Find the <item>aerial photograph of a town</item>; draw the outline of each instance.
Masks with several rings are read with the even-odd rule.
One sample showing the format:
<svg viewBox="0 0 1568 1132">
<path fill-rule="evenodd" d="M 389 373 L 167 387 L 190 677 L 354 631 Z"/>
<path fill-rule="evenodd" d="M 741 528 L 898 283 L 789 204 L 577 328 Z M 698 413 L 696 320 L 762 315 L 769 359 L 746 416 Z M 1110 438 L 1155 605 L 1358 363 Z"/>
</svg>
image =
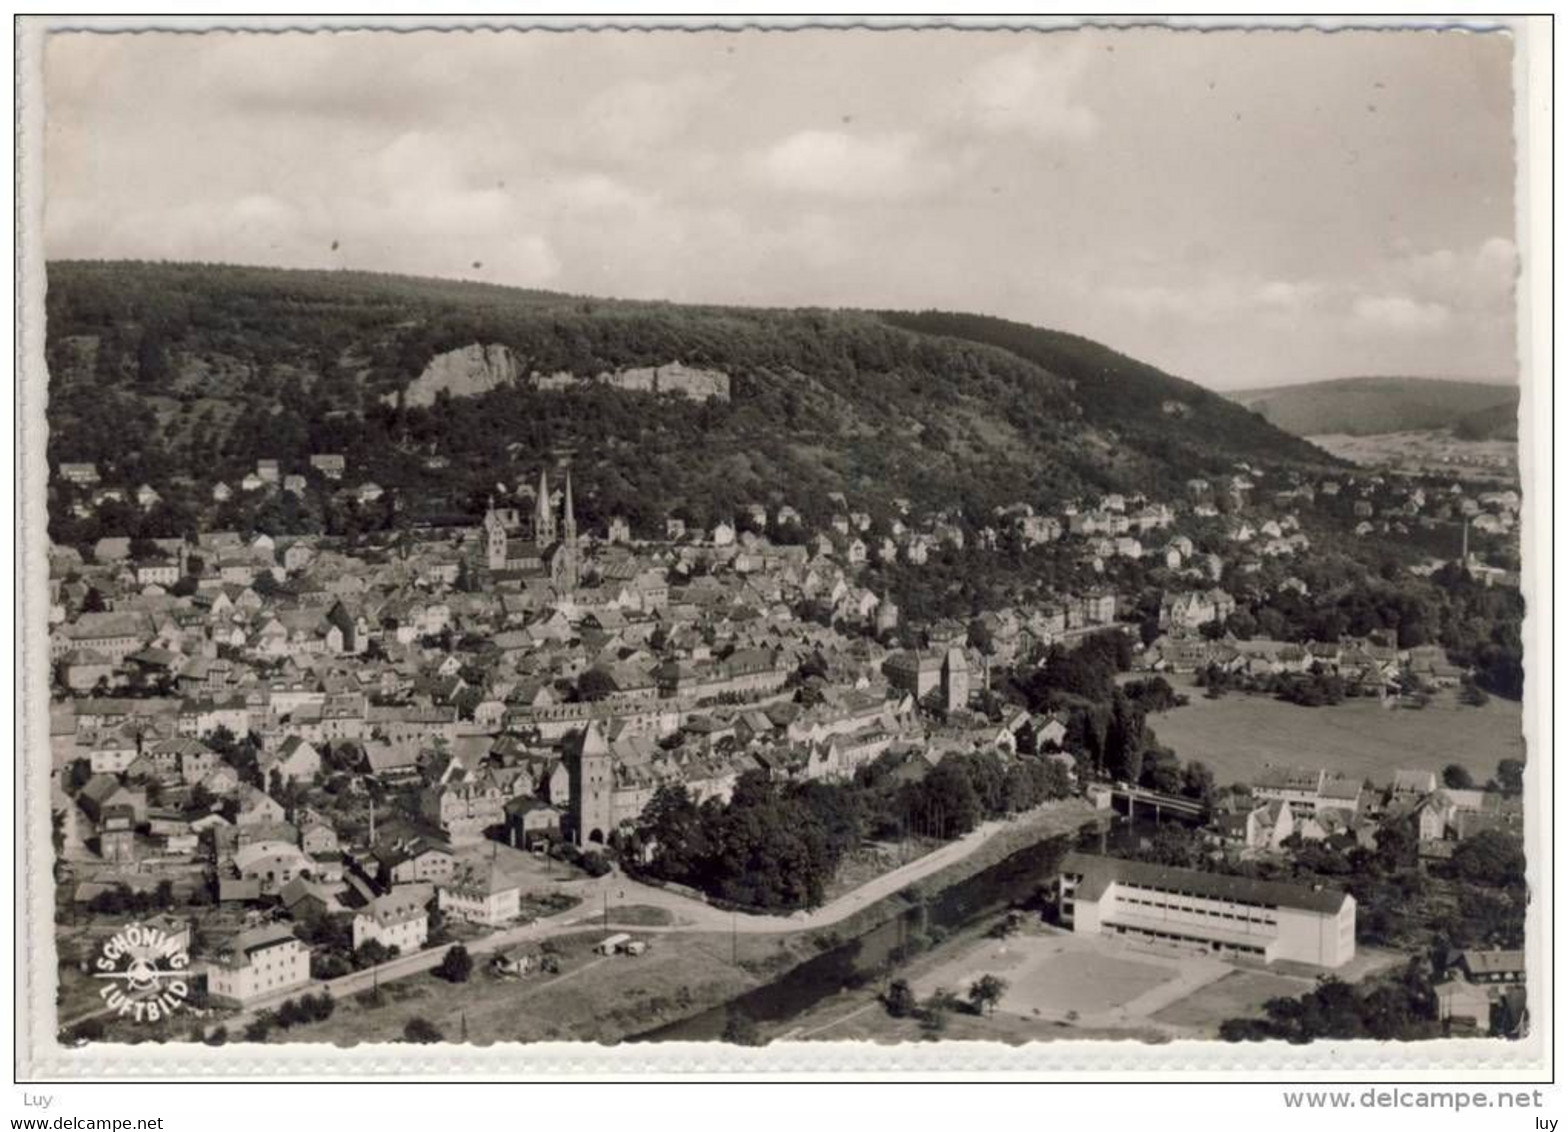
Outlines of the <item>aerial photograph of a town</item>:
<svg viewBox="0 0 1568 1132">
<path fill-rule="evenodd" d="M 1510 34 L 1213 32 L 1087 28 L 1006 35 L 945 31 L 50 34 L 44 52 L 41 496 L 37 698 L 51 838 L 33 869 L 53 905 L 52 948 L 35 951 L 62 1051 L 183 1048 L 539 1043 L 1234 1043 L 1470 1039 L 1491 1049 L 1532 1035 L 1525 847 L 1537 844 L 1524 716 L 1530 478 L 1522 476 L 1513 66 Z"/>
</svg>

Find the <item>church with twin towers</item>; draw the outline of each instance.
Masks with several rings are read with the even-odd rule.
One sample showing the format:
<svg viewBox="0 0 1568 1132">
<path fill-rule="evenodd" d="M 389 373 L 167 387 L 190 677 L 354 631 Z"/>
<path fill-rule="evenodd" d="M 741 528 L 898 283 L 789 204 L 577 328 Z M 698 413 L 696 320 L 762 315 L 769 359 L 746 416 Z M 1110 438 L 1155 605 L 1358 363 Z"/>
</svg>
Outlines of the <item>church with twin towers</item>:
<svg viewBox="0 0 1568 1132">
<path fill-rule="evenodd" d="M 541 470 L 531 519 L 525 520 L 517 508 L 497 508 L 492 496 L 483 521 L 484 562 L 492 576 L 537 576 L 543 571 L 557 592 L 570 593 L 578 588 L 581 578 L 580 546 L 573 504 L 571 474 L 567 470 L 559 518 L 553 504 L 546 470 Z"/>
</svg>

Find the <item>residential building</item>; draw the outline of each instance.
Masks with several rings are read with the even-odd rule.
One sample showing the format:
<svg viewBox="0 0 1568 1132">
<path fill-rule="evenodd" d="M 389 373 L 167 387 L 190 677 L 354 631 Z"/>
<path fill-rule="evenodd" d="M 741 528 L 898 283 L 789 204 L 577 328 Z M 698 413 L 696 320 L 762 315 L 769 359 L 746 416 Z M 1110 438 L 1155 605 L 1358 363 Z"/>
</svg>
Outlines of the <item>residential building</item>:
<svg viewBox="0 0 1568 1132">
<path fill-rule="evenodd" d="M 217 960 L 209 965 L 207 973 L 208 990 L 211 995 L 244 1005 L 259 997 L 305 986 L 310 980 L 310 952 L 308 947 L 294 935 L 289 925 L 275 923 L 243 932 L 219 953 Z"/>
<path fill-rule="evenodd" d="M 395 886 L 390 892 L 377 897 L 355 914 L 352 923 L 353 946 L 357 949 L 365 943 L 373 940 L 388 948 L 396 947 L 404 953 L 420 950 L 428 937 L 428 917 L 426 909 L 432 894 L 431 888 L 423 884 Z"/>
</svg>

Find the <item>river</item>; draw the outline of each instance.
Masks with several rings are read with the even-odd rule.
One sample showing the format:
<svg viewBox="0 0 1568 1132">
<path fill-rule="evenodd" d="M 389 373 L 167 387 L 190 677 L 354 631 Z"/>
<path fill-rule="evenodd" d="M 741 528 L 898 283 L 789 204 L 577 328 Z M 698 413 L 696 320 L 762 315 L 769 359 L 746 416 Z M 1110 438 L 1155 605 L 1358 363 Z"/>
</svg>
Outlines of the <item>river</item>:
<svg viewBox="0 0 1568 1132">
<path fill-rule="evenodd" d="M 637 1035 L 631 1041 L 708 1041 L 720 1039 L 732 1009 L 769 1028 L 788 1022 L 829 997 L 882 976 L 910 934 L 921 930 L 922 923 L 953 933 L 1009 906 L 1029 900 L 1051 876 L 1058 862 L 1071 846 L 1071 836 L 1058 836 L 1031 845 L 963 881 L 956 882 L 922 906 L 913 906 L 859 936 L 846 941 L 793 968 L 775 980 L 695 1016 Z"/>
</svg>

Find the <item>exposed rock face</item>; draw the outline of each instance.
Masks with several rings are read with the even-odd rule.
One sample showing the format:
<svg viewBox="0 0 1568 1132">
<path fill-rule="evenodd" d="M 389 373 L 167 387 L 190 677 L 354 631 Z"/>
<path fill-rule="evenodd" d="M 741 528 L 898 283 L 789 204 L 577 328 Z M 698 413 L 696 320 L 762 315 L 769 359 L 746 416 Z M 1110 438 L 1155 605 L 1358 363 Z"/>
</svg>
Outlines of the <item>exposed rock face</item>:
<svg viewBox="0 0 1568 1132">
<path fill-rule="evenodd" d="M 409 406 L 429 407 L 443 390 L 453 397 L 476 396 L 516 382 L 522 374 L 517 358 L 506 345 L 471 345 L 434 357 L 419 377 L 409 384 L 404 393 L 404 403 Z M 680 395 L 697 402 L 715 398 L 728 402 L 730 395 L 730 378 L 725 372 L 687 367 L 678 361 L 661 366 L 629 368 L 613 372 L 603 372 L 586 379 L 567 371 L 545 374 L 535 371 L 526 376 L 531 386 L 544 390 L 560 390 L 590 380 L 630 391 Z M 383 399 L 395 404 L 395 394 Z"/>
<path fill-rule="evenodd" d="M 433 357 L 420 376 L 405 389 L 404 400 L 407 406 L 430 406 L 439 392 L 445 391 L 454 397 L 476 396 L 501 386 L 513 384 L 519 375 L 519 365 L 513 352 L 504 345 L 470 345 Z"/>
<path fill-rule="evenodd" d="M 714 398 L 727 402 L 730 398 L 730 378 L 725 372 L 687 367 L 678 361 L 661 366 L 629 368 L 613 372 L 602 372 L 589 379 L 583 379 L 568 371 L 559 371 L 548 374 L 536 372 L 529 375 L 528 380 L 534 387 L 543 390 L 558 390 L 570 387 L 584 380 L 591 380 L 629 391 L 681 395 L 695 401 L 703 401 Z"/>
<path fill-rule="evenodd" d="M 728 401 L 730 397 L 730 380 L 728 375 L 719 371 L 689 368 L 677 361 L 664 366 L 625 369 L 613 374 L 601 373 L 595 379 L 623 389 L 660 393 L 678 393 L 698 402 L 713 398 Z"/>
</svg>

